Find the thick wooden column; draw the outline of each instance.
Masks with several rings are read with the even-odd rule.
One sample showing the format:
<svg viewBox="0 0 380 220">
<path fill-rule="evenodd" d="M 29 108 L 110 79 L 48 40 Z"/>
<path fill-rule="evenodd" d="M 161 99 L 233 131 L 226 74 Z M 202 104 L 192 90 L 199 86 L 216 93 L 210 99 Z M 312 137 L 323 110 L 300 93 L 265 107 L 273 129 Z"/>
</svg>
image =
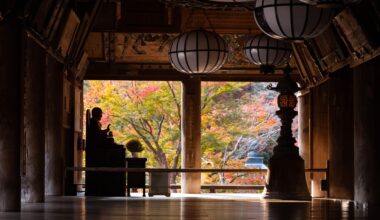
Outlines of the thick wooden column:
<svg viewBox="0 0 380 220">
<path fill-rule="evenodd" d="M 0 23 L 0 110 L 0 211 L 20 211 L 20 135 L 21 113 L 21 77 L 22 55 L 22 38 L 21 23 L 15 18 L 8 17 Z"/>
<path fill-rule="evenodd" d="M 200 144 L 201 140 L 201 132 L 200 128 L 201 124 L 201 82 L 198 77 L 188 79 L 183 82 L 182 91 L 182 127 L 181 131 L 182 149 L 182 168 L 201 168 L 201 148 Z M 200 193 L 201 185 L 201 173 L 182 173 L 181 193 Z"/>
<path fill-rule="evenodd" d="M 25 57 L 25 68 L 23 72 L 23 127 L 22 148 L 21 152 L 22 158 L 22 183 L 21 198 L 23 202 L 44 202 L 44 156 L 45 150 L 44 143 L 45 139 L 44 104 L 45 95 L 44 94 L 45 80 L 44 76 L 45 68 L 45 53 L 43 49 L 32 40 L 30 39 L 26 39 Z"/>
<path fill-rule="evenodd" d="M 352 70 L 348 69 L 343 69 L 336 73 L 330 75 L 329 84 L 329 118 L 328 122 L 329 132 L 328 138 L 329 142 L 329 158 L 330 164 L 329 181 L 330 193 L 329 197 L 344 199 L 353 199 L 354 193 L 354 163 L 353 159 L 354 155 L 353 116 L 353 79 Z"/>
<path fill-rule="evenodd" d="M 378 210 L 380 206 L 380 171 L 380 114 L 380 108 L 379 104 L 380 100 L 380 94 L 379 90 L 380 80 L 380 56 L 354 69 L 353 77 L 354 85 L 354 152 L 355 174 L 355 180 L 354 185 L 355 193 L 354 197 L 356 202 L 363 204 L 368 205 L 370 212 Z"/>
<path fill-rule="evenodd" d="M 310 148 L 310 95 L 309 91 L 302 91 L 300 95 L 298 97 L 298 111 L 299 137 L 298 135 L 299 150 L 300 156 L 304 159 L 305 165 L 305 169 L 307 169 L 311 168 L 311 156 L 312 154 Z M 309 191 L 311 191 L 311 182 L 310 173 L 306 173 L 305 176 Z"/>
<path fill-rule="evenodd" d="M 64 159 L 62 140 L 63 129 L 62 125 L 63 121 L 63 65 L 59 63 L 49 56 L 46 56 L 46 70 L 45 87 L 46 91 L 45 114 L 45 195 L 63 195 Z"/>
<path fill-rule="evenodd" d="M 311 150 L 312 154 L 311 163 L 311 168 L 325 168 L 328 158 L 328 133 L 329 135 L 328 126 L 328 83 L 324 83 L 311 89 L 311 113 L 312 111 L 311 120 L 311 139 Z M 320 184 L 321 180 L 325 179 L 326 175 L 323 173 L 313 173 L 312 176 L 312 189 L 311 191 L 312 197 L 323 197 L 327 196 L 326 192 L 321 191 Z"/>
</svg>

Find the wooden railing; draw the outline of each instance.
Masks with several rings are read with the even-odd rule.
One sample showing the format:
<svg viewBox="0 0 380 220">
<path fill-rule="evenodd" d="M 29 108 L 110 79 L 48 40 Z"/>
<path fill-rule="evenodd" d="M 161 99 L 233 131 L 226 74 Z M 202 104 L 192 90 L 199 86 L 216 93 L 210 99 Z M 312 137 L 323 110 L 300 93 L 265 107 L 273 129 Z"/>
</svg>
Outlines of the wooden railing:
<svg viewBox="0 0 380 220">
<path fill-rule="evenodd" d="M 79 171 L 102 172 L 145 172 L 152 173 L 157 172 L 180 173 L 211 173 L 215 172 L 228 173 L 234 172 L 233 173 L 245 172 L 250 173 L 265 173 L 269 170 L 265 169 L 203 169 L 193 168 L 175 169 L 153 168 L 135 168 L 113 167 L 67 167 L 67 171 Z M 212 193 L 215 193 L 215 190 L 220 189 L 250 190 L 263 190 L 265 187 L 265 185 L 201 185 L 201 189 L 208 190 Z M 327 168 L 321 168 L 305 169 L 305 172 L 313 172 L 311 173 L 319 172 L 326 173 L 327 179 L 329 170 L 327 165 Z M 179 189 L 182 187 L 179 185 L 173 185 L 169 185 L 171 189 Z M 149 188 L 148 184 L 145 188 Z M 83 185 L 82 183 L 78 185 Z"/>
<path fill-rule="evenodd" d="M 218 184 L 214 184 L 212 185 L 201 185 L 201 189 L 204 190 L 209 190 L 210 193 L 215 193 L 217 189 L 221 189 L 226 190 L 226 189 L 237 190 L 264 190 L 265 186 L 266 185 L 228 185 L 224 184 L 222 185 Z M 170 189 L 181 189 L 181 185 L 170 185 Z M 149 188 L 149 184 L 148 186 L 145 188 Z"/>
<path fill-rule="evenodd" d="M 240 172 L 259 173 L 263 173 L 267 172 L 267 169 L 214 169 L 192 168 L 176 169 L 154 168 L 134 168 L 114 167 L 67 167 L 67 171 L 87 171 L 100 172 L 98 171 L 105 172 L 165 172 L 172 173 L 170 172 L 179 173 L 201 173 L 220 172 L 224 173 L 231 172 Z M 326 168 L 315 168 L 311 169 L 305 169 L 305 172 L 326 172 L 329 170 Z"/>
</svg>

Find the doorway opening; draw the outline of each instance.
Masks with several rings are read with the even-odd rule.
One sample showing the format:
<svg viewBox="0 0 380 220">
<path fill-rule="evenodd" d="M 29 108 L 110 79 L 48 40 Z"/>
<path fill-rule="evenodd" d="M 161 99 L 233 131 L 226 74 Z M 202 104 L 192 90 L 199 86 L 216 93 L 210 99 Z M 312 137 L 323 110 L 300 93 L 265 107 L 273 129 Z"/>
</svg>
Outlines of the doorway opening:
<svg viewBox="0 0 380 220">
<path fill-rule="evenodd" d="M 270 83 L 246 82 L 212 82 L 206 81 L 201 83 L 201 147 L 202 151 L 201 160 L 201 168 L 210 169 L 227 169 L 258 168 L 265 169 L 280 132 L 280 123 L 275 113 L 277 109 L 277 93 L 266 88 Z M 147 158 L 147 168 L 164 168 L 171 169 L 180 168 L 181 162 L 181 91 L 182 83 L 178 81 L 125 81 L 85 80 L 84 85 L 84 91 L 83 102 L 84 110 L 99 107 L 103 109 L 103 116 L 101 122 L 104 129 L 109 123 L 115 142 L 124 145 L 129 139 L 139 139 L 143 144 L 144 150 L 139 156 Z M 202 185 L 225 185 L 226 189 L 215 187 L 222 192 L 260 192 L 260 190 L 246 190 L 243 185 L 265 185 L 265 174 L 255 173 L 202 173 Z M 180 173 L 173 173 L 170 178 L 170 184 L 178 189 L 181 182 Z M 293 125 L 293 135 L 297 138 L 297 117 Z M 249 158 L 255 158 L 256 163 L 250 163 Z M 230 187 L 242 185 L 241 189 Z M 84 183 L 85 174 L 82 174 L 82 183 Z M 257 167 L 261 161 L 262 167 Z M 213 190 L 206 187 L 208 192 Z M 84 158 L 81 163 L 85 164 Z"/>
</svg>

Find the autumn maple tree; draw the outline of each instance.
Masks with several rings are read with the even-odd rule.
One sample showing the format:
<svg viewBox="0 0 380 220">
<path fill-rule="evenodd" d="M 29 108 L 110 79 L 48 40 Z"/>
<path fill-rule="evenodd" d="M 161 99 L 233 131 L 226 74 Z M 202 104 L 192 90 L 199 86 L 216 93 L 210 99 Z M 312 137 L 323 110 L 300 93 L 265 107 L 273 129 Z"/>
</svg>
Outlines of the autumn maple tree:
<svg viewBox="0 0 380 220">
<path fill-rule="evenodd" d="M 146 150 L 143 152 L 143 156 L 148 158 L 148 167 L 175 168 L 180 167 L 181 143 L 180 135 L 181 121 L 181 82 L 128 81 L 85 81 L 84 88 L 84 105 L 86 110 L 97 106 L 103 109 L 102 125 L 110 124 L 116 142 L 123 144 L 130 139 L 138 139 L 142 141 Z M 248 151 L 262 152 L 265 157 L 269 156 L 279 133 L 278 119 L 275 115 L 276 107 L 275 102 L 277 93 L 266 89 L 266 84 L 246 82 L 202 82 L 202 128 L 202 167 L 223 168 L 243 168 Z M 227 174 L 220 173 L 204 175 L 203 183 L 242 183 L 255 181 L 244 174 Z M 171 183 L 175 183 L 176 173 L 171 178 Z"/>
</svg>

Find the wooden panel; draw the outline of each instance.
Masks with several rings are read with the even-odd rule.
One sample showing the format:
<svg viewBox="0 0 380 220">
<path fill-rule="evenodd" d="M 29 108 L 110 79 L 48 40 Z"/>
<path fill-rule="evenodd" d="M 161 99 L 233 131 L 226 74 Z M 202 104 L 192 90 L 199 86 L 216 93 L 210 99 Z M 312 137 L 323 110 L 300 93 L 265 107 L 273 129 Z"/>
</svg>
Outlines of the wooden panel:
<svg viewBox="0 0 380 220">
<path fill-rule="evenodd" d="M 320 35 L 308 41 L 307 42 L 311 51 L 309 51 L 314 53 L 319 65 L 323 71 L 333 72 L 343 66 L 348 64 L 346 60 L 350 55 L 342 40 L 339 37 L 333 25 L 329 25 L 331 26 Z"/>
<path fill-rule="evenodd" d="M 185 32 L 191 30 L 201 28 L 212 30 L 218 33 L 228 33 L 255 34 L 261 32 L 255 22 L 252 11 L 232 10 L 227 11 L 215 10 L 203 10 L 199 9 L 192 12 L 191 9 L 183 9 L 181 15 L 182 19 L 181 30 Z"/>
<path fill-rule="evenodd" d="M 33 12 L 35 15 L 32 22 L 33 27 L 38 31 L 38 32 L 43 33 L 45 28 L 46 28 L 45 24 L 48 23 L 49 23 L 48 18 L 53 17 L 54 20 L 54 17 L 51 11 L 55 11 L 55 9 L 54 8 L 60 4 L 60 0 L 42 0 L 37 10 Z"/>
<path fill-rule="evenodd" d="M 379 172 L 380 162 L 379 158 L 380 152 L 380 143 L 379 139 L 380 127 L 379 128 L 380 120 L 379 114 L 380 110 L 378 103 L 380 99 L 379 87 L 380 79 L 379 71 L 380 67 L 380 56 L 372 61 L 369 62 L 354 69 L 353 79 L 354 83 L 354 91 L 353 95 L 354 99 L 354 139 L 355 187 L 355 201 L 362 203 L 369 204 L 369 210 L 372 204 L 374 209 L 378 210 L 378 204 L 380 204 L 380 179 Z"/>
<path fill-rule="evenodd" d="M 95 31 L 99 30 L 104 31 L 113 31 L 116 29 L 117 19 L 117 3 L 113 2 L 106 2 L 105 4 L 104 2 L 95 21 L 93 29 Z"/>
<path fill-rule="evenodd" d="M 45 29 L 50 33 L 45 33 L 45 35 L 48 34 L 47 37 L 48 42 L 51 42 L 55 46 L 60 42 L 58 42 L 60 38 L 62 32 L 61 27 L 62 29 L 61 25 L 68 10 L 67 8 L 69 3 L 69 0 L 62 0 L 58 2 L 57 3 L 56 8 L 53 10 L 57 10 L 55 15 L 57 15 L 55 17 L 51 17 L 49 22 L 48 29 Z"/>
<path fill-rule="evenodd" d="M 47 56 L 45 88 L 46 99 L 45 122 L 45 150 L 46 148 L 45 157 L 45 191 L 46 195 L 63 195 L 63 175 L 64 177 L 63 168 L 63 145 L 62 141 L 63 107 L 63 65 L 55 61 L 53 57 Z"/>
<path fill-rule="evenodd" d="M 310 52 L 307 46 L 303 43 L 293 43 L 293 52 L 301 77 L 307 85 L 314 85 L 324 80 L 325 77 L 322 74 L 320 69 Z"/>
<path fill-rule="evenodd" d="M 71 85 L 72 85 L 70 81 L 66 79 L 64 79 L 63 86 L 63 125 L 65 128 L 69 128 L 72 126 L 71 123 L 71 112 L 72 114 L 71 107 Z"/>
<path fill-rule="evenodd" d="M 179 12 L 178 8 L 169 8 L 164 5 L 158 1 L 154 0 L 122 0 L 121 15 L 121 21 L 117 28 L 118 31 L 139 32 L 179 32 Z"/>
<path fill-rule="evenodd" d="M 298 135 L 299 151 L 301 156 L 304 160 L 305 164 L 305 169 L 307 169 L 311 168 L 311 162 L 310 158 L 311 154 L 310 149 L 310 130 L 311 132 L 310 125 L 310 94 L 307 90 L 305 93 L 298 96 L 298 100 L 299 128 L 299 137 Z M 307 184 L 308 186 L 310 192 L 311 190 L 310 173 L 306 174 L 305 173 L 306 179 Z"/>
<path fill-rule="evenodd" d="M 76 86 L 75 87 L 75 95 L 74 100 L 75 98 L 74 109 L 74 130 L 77 132 L 81 132 L 82 130 L 82 119 L 81 115 L 84 113 L 81 110 L 81 101 L 82 103 L 81 96 L 82 90 Z"/>
<path fill-rule="evenodd" d="M 89 64 L 88 55 L 86 52 L 83 52 L 83 53 L 76 68 L 76 80 L 80 82 L 81 81 L 82 81 L 87 70 Z"/>
<path fill-rule="evenodd" d="M 86 11 L 82 17 L 81 16 L 81 21 L 77 36 L 74 40 L 73 49 L 74 49 L 72 59 L 73 57 L 74 62 L 80 60 L 83 53 L 85 43 L 87 38 L 88 38 L 90 31 L 93 26 L 94 21 L 97 15 L 102 16 L 98 14 L 100 8 L 101 8 L 103 1 L 101 0 L 94 0 L 96 1 L 91 1 L 92 5 L 92 6 L 90 11 Z M 100 47 L 98 49 L 102 50 L 104 48 Z"/>
<path fill-rule="evenodd" d="M 79 26 L 80 20 L 76 14 L 73 10 L 70 10 L 61 36 L 59 41 L 57 50 L 65 57 L 69 52 L 72 47 L 71 46 L 74 38 L 77 32 Z"/>
<path fill-rule="evenodd" d="M 369 44 L 374 48 L 376 48 L 380 46 L 380 2 L 377 0 L 365 0 L 367 1 L 362 1 L 358 4 L 351 8 L 353 14 L 359 23 L 362 29 L 368 40 Z"/>
<path fill-rule="evenodd" d="M 101 32 L 91 32 L 88 37 L 85 44 L 84 49 L 88 54 L 89 57 L 94 60 L 101 61 L 106 61 L 105 47 L 104 44 L 105 39 L 104 39 L 106 34 L 104 34 Z"/>
<path fill-rule="evenodd" d="M 312 159 L 311 164 L 312 168 L 325 168 L 328 158 L 328 134 L 329 136 L 328 127 L 328 83 L 324 83 L 320 85 L 311 89 L 312 107 L 311 108 L 312 113 L 311 118 L 312 136 L 311 145 Z M 312 196 L 317 197 L 322 197 L 326 196 L 326 193 L 320 190 L 320 181 L 325 178 L 325 174 L 315 173 L 312 177 Z"/>
<path fill-rule="evenodd" d="M 367 37 L 364 33 L 360 25 L 357 20 L 353 15 L 351 9 L 347 8 L 344 10 L 335 17 L 334 22 L 335 25 L 339 31 L 341 37 L 345 42 L 346 45 L 350 51 L 354 59 L 357 59 L 364 56 L 365 54 L 374 50 L 374 49 L 370 44 Z"/>
<path fill-rule="evenodd" d="M 115 52 L 115 62 L 130 63 L 169 63 L 169 59 L 168 55 L 170 43 L 178 34 L 152 33 L 115 33 L 115 46 L 114 44 Z"/>
<path fill-rule="evenodd" d="M 354 165 L 353 156 L 354 152 L 353 121 L 353 78 L 352 69 L 345 68 L 334 74 L 332 74 L 328 82 L 329 86 L 329 130 L 329 149 L 330 171 L 329 179 L 330 197 L 344 199 L 354 199 Z"/>
<path fill-rule="evenodd" d="M 258 33 L 259 30 L 256 24 L 255 24 L 252 11 L 248 10 L 213 10 L 193 9 L 181 7 L 168 7 L 158 1 L 152 0 L 126 0 L 122 2 L 121 13 L 122 17 L 116 31 L 123 32 L 183 32 L 199 28 L 211 29 L 219 33 Z"/>
</svg>

